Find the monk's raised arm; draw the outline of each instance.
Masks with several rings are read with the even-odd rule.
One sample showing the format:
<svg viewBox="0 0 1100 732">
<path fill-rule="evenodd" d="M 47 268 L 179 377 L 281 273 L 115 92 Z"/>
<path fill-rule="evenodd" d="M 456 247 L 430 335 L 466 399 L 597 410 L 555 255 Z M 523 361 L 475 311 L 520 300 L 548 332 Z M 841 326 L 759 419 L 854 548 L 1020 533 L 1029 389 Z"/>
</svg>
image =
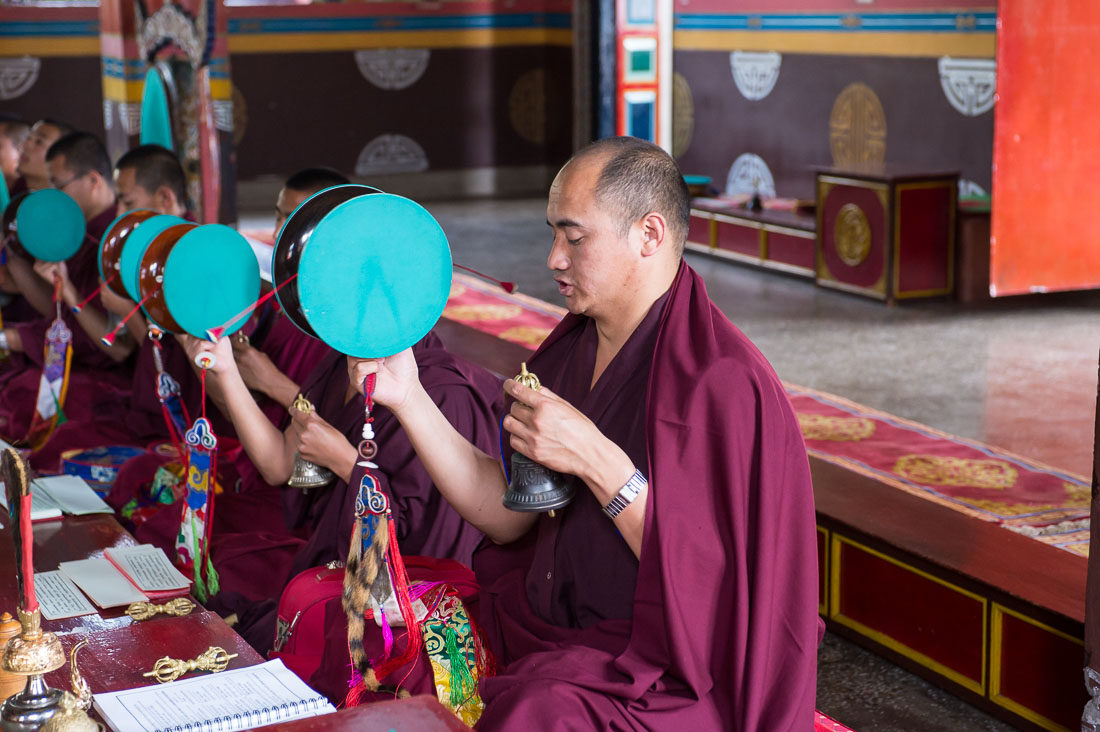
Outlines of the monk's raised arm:
<svg viewBox="0 0 1100 732">
<path fill-rule="evenodd" d="M 451 425 L 419 381 L 416 361 L 410 349 L 381 360 L 349 360 L 349 378 L 361 393 L 367 375 L 376 374 L 373 400 L 388 407 L 399 420 L 416 452 L 438 490 L 460 515 L 496 543 L 508 543 L 522 537 L 534 524 L 537 514 L 519 513 L 505 508 L 501 502 L 507 485 L 501 463 L 474 446 Z"/>
</svg>

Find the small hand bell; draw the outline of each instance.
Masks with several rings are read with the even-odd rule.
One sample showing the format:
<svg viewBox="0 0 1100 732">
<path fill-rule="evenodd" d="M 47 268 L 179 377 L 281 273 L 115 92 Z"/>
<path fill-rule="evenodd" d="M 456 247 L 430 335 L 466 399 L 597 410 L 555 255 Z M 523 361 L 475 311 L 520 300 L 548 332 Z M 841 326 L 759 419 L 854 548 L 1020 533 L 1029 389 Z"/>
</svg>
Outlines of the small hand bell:
<svg viewBox="0 0 1100 732">
<path fill-rule="evenodd" d="M 570 504 L 575 492 L 575 484 L 572 476 L 562 474 L 551 470 L 518 452 L 514 452 L 511 459 L 510 483 L 503 499 L 503 505 L 508 509 L 520 512 L 552 512 Z M 521 372 L 514 380 L 536 391 L 541 387 L 538 377 L 526 370 L 526 363 L 521 363 Z"/>
<path fill-rule="evenodd" d="M 331 483 L 336 475 L 330 470 L 324 467 L 303 459 L 296 452 L 291 478 L 286 482 L 289 486 L 307 489 L 323 487 Z M 304 414 L 310 414 L 314 409 L 313 405 L 300 393 L 295 399 L 291 406 Z"/>
</svg>

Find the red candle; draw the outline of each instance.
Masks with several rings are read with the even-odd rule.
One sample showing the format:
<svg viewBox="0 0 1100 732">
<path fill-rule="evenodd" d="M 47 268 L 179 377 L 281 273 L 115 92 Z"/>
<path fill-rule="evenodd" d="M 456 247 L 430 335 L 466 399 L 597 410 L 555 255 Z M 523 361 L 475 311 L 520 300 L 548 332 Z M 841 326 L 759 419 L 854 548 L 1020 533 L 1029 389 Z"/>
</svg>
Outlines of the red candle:
<svg viewBox="0 0 1100 732">
<path fill-rule="evenodd" d="M 26 613 L 31 613 L 38 609 L 38 604 L 34 588 L 33 549 L 33 531 L 31 519 L 31 509 L 32 497 L 29 492 L 20 498 L 21 507 L 20 516 L 20 529 L 22 544 L 22 572 L 24 580 L 23 586 L 24 590 L 21 609 Z"/>
</svg>

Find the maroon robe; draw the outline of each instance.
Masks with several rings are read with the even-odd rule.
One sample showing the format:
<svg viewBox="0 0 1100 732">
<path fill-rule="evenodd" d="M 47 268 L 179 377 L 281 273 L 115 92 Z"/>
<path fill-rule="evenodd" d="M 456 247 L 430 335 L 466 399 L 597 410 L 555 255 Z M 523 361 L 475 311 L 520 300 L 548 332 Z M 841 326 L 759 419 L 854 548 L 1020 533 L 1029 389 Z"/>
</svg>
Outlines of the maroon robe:
<svg viewBox="0 0 1100 732">
<path fill-rule="evenodd" d="M 235 629 L 263 654 L 271 647 L 274 637 L 277 602 L 287 581 L 304 570 L 336 560 L 347 560 L 357 490 L 338 478 L 329 486 L 305 492 L 287 487 L 284 491 L 287 526 L 308 531 L 308 538 L 293 547 L 284 536 L 245 534 L 216 536 L 212 557 L 222 579 L 222 592 L 207 605 L 220 614 L 238 613 L 240 622 Z M 465 522 L 439 495 L 399 424 L 388 409 L 379 405 L 373 411 L 379 469 L 373 472 L 389 497 L 402 554 L 452 558 L 467 563 L 482 534 Z M 496 455 L 498 440 L 494 415 L 501 402 L 500 381 L 485 371 L 450 354 L 432 332 L 413 347 L 425 389 L 455 427 L 482 450 Z M 321 416 L 356 445 L 360 442 L 364 416 L 363 397 L 357 393 L 347 402 L 348 377 L 345 356 L 334 352 L 324 358 L 302 388 Z M 350 485 L 357 486 L 358 470 Z M 339 665 L 346 672 L 346 657 Z"/>
<path fill-rule="evenodd" d="M 589 392 L 597 339 L 590 318 L 567 315 L 531 360 L 530 368 L 553 390 L 590 417 L 603 432 L 623 448 L 650 481 L 640 562 L 636 560 L 590 491 L 580 483 L 576 499 L 553 519 L 541 515 L 536 529 L 514 545 L 485 546 L 474 559 L 482 589 L 478 614 L 503 671 L 480 685 L 486 708 L 478 729 L 651 729 L 803 730 L 812 729 L 820 622 L 817 616 L 817 553 L 812 490 L 803 439 L 783 387 L 764 358 L 710 301 L 700 277 L 683 263 L 665 302 L 659 301 Z"/>
<path fill-rule="evenodd" d="M 130 362 L 117 363 L 99 349 L 78 323 L 69 308 L 62 306 L 62 318 L 73 333 L 71 370 L 64 411 L 67 419 L 82 422 L 96 418 L 124 398 L 132 373 Z M 37 317 L 32 320 L 5 325 L 18 331 L 25 351 L 21 354 L 14 354 L 8 367 L 0 373 L 0 436 L 10 439 L 21 439 L 27 432 L 34 412 L 40 379 L 46 333 L 54 318 Z M 99 286 L 97 258 L 101 236 L 115 217 L 116 206 L 111 207 L 87 223 L 85 240 L 76 254 L 66 262 L 70 277 L 82 300 Z"/>
</svg>

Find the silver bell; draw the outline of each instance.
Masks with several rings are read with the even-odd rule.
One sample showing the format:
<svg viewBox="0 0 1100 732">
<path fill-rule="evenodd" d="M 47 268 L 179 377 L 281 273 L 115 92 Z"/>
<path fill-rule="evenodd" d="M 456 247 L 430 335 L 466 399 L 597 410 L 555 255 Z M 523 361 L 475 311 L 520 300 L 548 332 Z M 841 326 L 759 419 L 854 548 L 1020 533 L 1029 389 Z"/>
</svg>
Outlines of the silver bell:
<svg viewBox="0 0 1100 732">
<path fill-rule="evenodd" d="M 286 485 L 305 489 L 318 488 L 330 484 L 336 476 L 331 470 L 302 458 L 296 453 L 292 474 Z"/>
</svg>

